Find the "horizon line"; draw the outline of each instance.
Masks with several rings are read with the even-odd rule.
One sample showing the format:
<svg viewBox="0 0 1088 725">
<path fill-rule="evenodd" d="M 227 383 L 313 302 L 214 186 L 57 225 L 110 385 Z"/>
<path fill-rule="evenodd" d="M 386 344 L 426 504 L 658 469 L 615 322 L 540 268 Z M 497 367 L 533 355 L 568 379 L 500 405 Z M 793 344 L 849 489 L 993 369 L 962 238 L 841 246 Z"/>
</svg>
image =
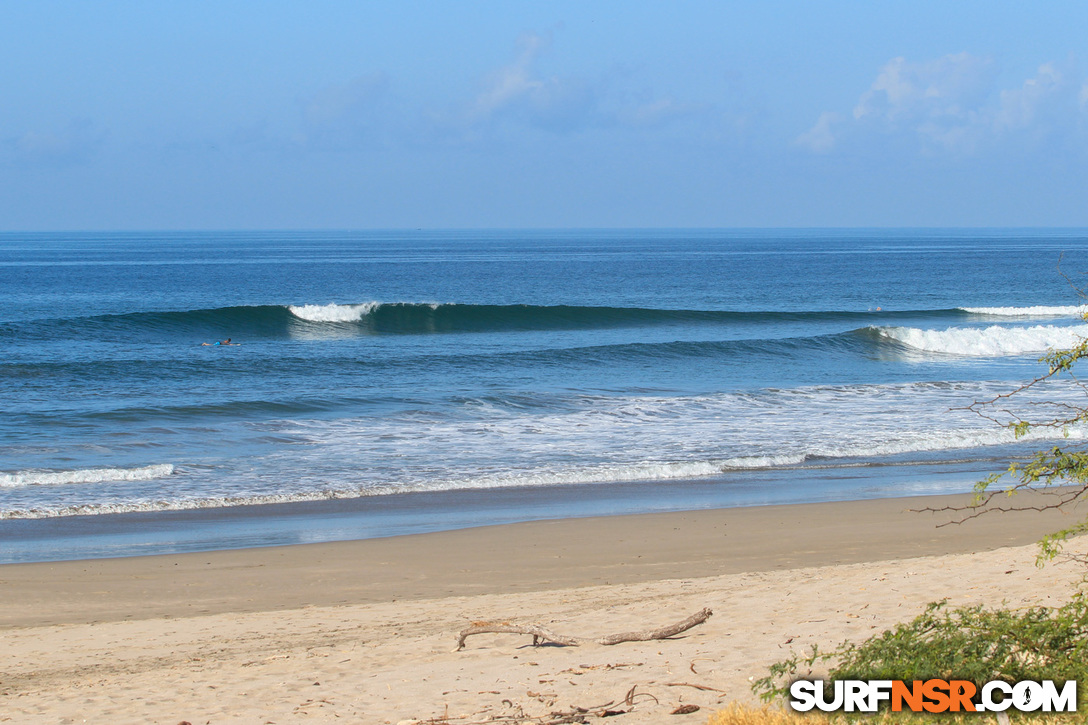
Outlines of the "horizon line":
<svg viewBox="0 0 1088 725">
<path fill-rule="evenodd" d="M 35 229 L 0 229 L 0 235 L 18 234 L 123 234 L 208 233 L 308 233 L 413 232 L 597 232 L 672 231 L 732 232 L 745 231 L 1010 231 L 1032 230 L 1053 231 L 1088 231 L 1088 226 L 1064 225 L 915 225 L 911 226 L 899 225 L 755 225 L 751 226 L 508 226 L 486 226 L 356 227 L 221 227 L 133 228 L 75 228 Z"/>
</svg>

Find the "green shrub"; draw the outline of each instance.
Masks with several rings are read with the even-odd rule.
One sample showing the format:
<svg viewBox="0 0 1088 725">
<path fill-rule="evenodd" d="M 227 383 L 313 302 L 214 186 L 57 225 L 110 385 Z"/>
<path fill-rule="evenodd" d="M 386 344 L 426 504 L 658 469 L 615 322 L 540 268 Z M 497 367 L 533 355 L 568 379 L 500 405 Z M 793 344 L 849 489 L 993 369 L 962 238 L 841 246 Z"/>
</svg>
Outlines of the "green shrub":
<svg viewBox="0 0 1088 725">
<path fill-rule="evenodd" d="M 1071 679 L 1078 681 L 1078 711 L 1085 707 L 1088 683 L 1088 596 L 1081 592 L 1059 608 L 1035 607 L 1023 610 L 989 609 L 982 606 L 948 608 L 945 602 L 931 603 L 921 615 L 860 643 L 845 642 L 826 654 L 814 648 L 808 656 L 796 656 L 771 666 L 768 676 L 755 682 L 753 688 L 765 702 L 787 697 L 792 680 L 810 675 L 812 667 L 829 668 L 825 680 L 858 679 L 904 680 L 953 679 L 971 680 L 979 687 L 987 681 L 1056 680 L 1059 684 Z"/>
</svg>

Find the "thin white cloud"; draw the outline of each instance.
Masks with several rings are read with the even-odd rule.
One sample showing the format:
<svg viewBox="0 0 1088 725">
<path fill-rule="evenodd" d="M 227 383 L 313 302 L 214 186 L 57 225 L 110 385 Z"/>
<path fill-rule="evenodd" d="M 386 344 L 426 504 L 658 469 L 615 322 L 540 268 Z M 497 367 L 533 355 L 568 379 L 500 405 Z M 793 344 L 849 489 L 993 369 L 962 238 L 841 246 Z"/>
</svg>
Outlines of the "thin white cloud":
<svg viewBox="0 0 1088 725">
<path fill-rule="evenodd" d="M 835 145 L 836 141 L 832 127 L 843 119 L 840 114 L 833 112 L 823 112 L 813 127 L 796 138 L 796 143 L 815 153 L 828 153 Z"/>
<path fill-rule="evenodd" d="M 526 33 L 518 41 L 519 51 L 514 61 L 493 73 L 475 100 L 473 115 L 477 117 L 486 117 L 534 94 L 549 95 L 547 87 L 552 85 L 552 93 L 560 83 L 557 79 L 553 78 L 546 82 L 533 77 L 533 65 L 540 52 L 551 42 L 536 34 Z"/>
<path fill-rule="evenodd" d="M 1065 85 L 1063 74 L 1052 64 L 1048 63 L 1040 66 L 1035 77 L 1025 80 L 1020 88 L 1002 91 L 1000 95 L 1000 107 L 994 120 L 995 127 L 998 131 L 1013 130 L 1027 127 L 1033 124 L 1050 100 L 1060 93 Z"/>
<path fill-rule="evenodd" d="M 830 111 L 822 113 L 814 126 L 796 138 L 797 143 L 815 153 L 826 153 L 847 143 L 869 136 L 910 140 L 924 153 L 947 152 L 959 155 L 968 155 L 1002 143 L 1017 143 L 1014 139 L 1025 133 L 1032 142 L 1070 127 L 1077 107 L 1088 110 L 1088 87 L 1070 81 L 1070 73 L 1051 63 L 1041 64 L 1035 74 L 1013 89 L 995 89 L 992 59 L 963 52 L 924 62 L 912 62 L 902 57 L 893 58 L 881 68 L 872 84 L 859 98 L 849 119 Z"/>
<path fill-rule="evenodd" d="M 568 130 L 589 124 L 600 111 L 602 90 L 585 80 L 573 77 L 542 77 L 537 68 L 537 60 L 551 45 L 550 37 L 527 32 L 519 38 L 516 56 L 513 61 L 490 74 L 485 78 L 481 89 L 470 106 L 467 115 L 469 123 L 481 123 L 505 117 L 517 119 L 528 124 L 556 130 Z"/>
<path fill-rule="evenodd" d="M 624 82 L 631 80 L 626 73 L 608 73 L 596 78 L 541 73 L 541 58 L 552 50 L 552 36 L 526 32 L 518 40 L 512 60 L 483 77 L 479 91 L 460 111 L 446 117 L 452 123 L 477 132 L 492 124 L 509 123 L 561 133 L 597 127 L 659 128 L 681 119 L 709 113 L 714 110 L 705 104 L 687 103 L 668 95 L 657 95 L 644 89 L 633 90 Z"/>
<path fill-rule="evenodd" d="M 992 62 L 988 59 L 964 52 L 945 56 L 936 60 L 922 63 L 911 63 L 902 57 L 894 58 L 882 68 L 870 89 L 863 94 L 852 112 L 856 120 L 873 119 L 894 123 L 902 120 L 918 118 L 961 118 L 983 99 L 990 84 Z"/>
<path fill-rule="evenodd" d="M 697 115 L 712 110 L 705 104 L 685 103 L 671 97 L 663 97 L 657 99 L 618 109 L 615 114 L 618 122 L 623 125 L 638 127 L 660 127 L 680 119 Z"/>
</svg>

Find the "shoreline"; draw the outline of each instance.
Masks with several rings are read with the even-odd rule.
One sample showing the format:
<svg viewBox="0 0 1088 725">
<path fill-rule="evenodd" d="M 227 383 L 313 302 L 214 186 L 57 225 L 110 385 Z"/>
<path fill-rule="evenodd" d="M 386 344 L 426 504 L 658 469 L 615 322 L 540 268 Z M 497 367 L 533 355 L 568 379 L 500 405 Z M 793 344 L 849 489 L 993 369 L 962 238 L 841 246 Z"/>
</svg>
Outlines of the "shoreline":
<svg viewBox="0 0 1088 725">
<path fill-rule="evenodd" d="M 0 519 L 0 564 L 74 560 L 211 551 L 379 538 L 534 521 L 876 499 L 965 493 L 999 466 L 990 460 L 922 462 L 862 469 L 864 481 L 841 469 L 806 468 L 760 469 L 700 478 L 601 483 L 589 485 L 511 487 L 488 489 L 459 489 L 242 505 Z"/>
<path fill-rule="evenodd" d="M 924 507 L 963 506 L 971 495 L 951 495 L 766 506 L 546 520 L 371 539 L 189 553 L 0 565 L 0 628 L 285 610 L 298 608 L 554 590 L 870 562 L 977 552 L 1030 544 L 1071 522 L 1070 515 L 1057 511 L 1022 511 L 987 515 L 961 525 L 937 526 L 957 518 L 954 512 L 916 512 Z M 1010 501 L 1023 508 L 1039 503 L 1042 494 L 1021 494 Z"/>
</svg>

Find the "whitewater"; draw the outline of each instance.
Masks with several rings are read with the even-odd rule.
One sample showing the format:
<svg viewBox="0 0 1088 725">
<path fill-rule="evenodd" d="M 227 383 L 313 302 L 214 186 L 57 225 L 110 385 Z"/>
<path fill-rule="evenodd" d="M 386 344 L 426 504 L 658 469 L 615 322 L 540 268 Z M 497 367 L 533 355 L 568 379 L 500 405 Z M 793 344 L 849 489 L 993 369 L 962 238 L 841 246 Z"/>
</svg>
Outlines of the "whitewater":
<svg viewBox="0 0 1088 725">
<path fill-rule="evenodd" d="M 1088 237 L 1076 230 L 1031 233 L 989 230 L 817 231 L 601 231 L 554 232 L 415 232 L 99 234 L 0 235 L 0 371 L 6 412 L 0 419 L 0 560 L 24 560 L 328 540 L 535 518 L 961 491 L 1043 445 L 1082 446 L 1083 428 L 1037 429 L 1021 438 L 973 409 L 1046 372 L 1038 358 L 1088 338 L 1087 308 L 1056 267 L 1088 269 Z M 1014 397 L 1018 411 L 1040 411 L 1044 403 L 1082 405 L 1082 390 L 1071 380 L 1057 379 Z M 78 520 L 79 530 L 53 525 Z M 230 337 L 238 346 L 210 345 Z"/>
</svg>

